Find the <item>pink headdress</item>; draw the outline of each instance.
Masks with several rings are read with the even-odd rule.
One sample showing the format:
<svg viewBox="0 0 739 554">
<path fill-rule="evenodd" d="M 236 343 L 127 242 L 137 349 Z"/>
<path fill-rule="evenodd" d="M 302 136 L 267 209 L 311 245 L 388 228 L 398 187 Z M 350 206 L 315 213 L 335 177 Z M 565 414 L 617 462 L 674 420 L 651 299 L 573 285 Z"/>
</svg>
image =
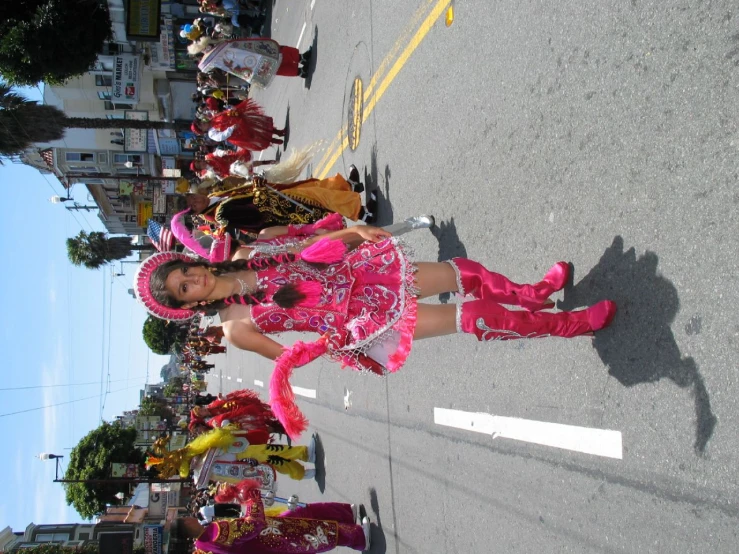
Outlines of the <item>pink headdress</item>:
<svg viewBox="0 0 739 554">
<path fill-rule="evenodd" d="M 184 222 L 185 215 L 190 212 L 189 208 L 174 215 L 170 223 L 172 234 L 186 247 L 197 254 L 213 263 L 223 262 L 229 259 L 231 248 L 231 237 L 227 234 L 222 238 L 214 238 L 210 251 L 200 244 L 198 240 L 194 238 L 191 232 L 186 226 Z"/>
<path fill-rule="evenodd" d="M 144 306 L 150 314 L 161 319 L 173 321 L 182 321 L 190 319 L 195 316 L 196 312 L 188 309 L 172 308 L 163 305 L 155 299 L 151 291 L 151 277 L 155 270 L 164 263 L 175 260 L 186 261 L 193 261 L 192 257 L 185 254 L 174 252 L 161 252 L 152 255 L 141 263 L 134 277 L 134 289 L 137 298 Z"/>
</svg>

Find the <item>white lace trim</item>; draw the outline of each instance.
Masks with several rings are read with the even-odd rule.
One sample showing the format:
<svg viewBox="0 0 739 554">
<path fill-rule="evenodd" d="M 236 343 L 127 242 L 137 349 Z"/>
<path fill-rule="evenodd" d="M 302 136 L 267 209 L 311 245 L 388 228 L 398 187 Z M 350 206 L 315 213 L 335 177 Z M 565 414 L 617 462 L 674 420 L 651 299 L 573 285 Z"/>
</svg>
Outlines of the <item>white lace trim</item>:
<svg viewBox="0 0 739 554">
<path fill-rule="evenodd" d="M 467 294 L 462 283 L 461 274 L 460 276 L 460 271 L 453 259 L 445 260 L 445 263 L 448 263 L 453 269 L 455 273 L 458 292 L 463 298 Z"/>
<path fill-rule="evenodd" d="M 462 318 L 462 310 L 464 303 L 459 303 L 461 304 L 457 304 L 456 315 L 456 327 L 457 333 L 463 333 L 462 324 L 461 322 Z"/>
</svg>

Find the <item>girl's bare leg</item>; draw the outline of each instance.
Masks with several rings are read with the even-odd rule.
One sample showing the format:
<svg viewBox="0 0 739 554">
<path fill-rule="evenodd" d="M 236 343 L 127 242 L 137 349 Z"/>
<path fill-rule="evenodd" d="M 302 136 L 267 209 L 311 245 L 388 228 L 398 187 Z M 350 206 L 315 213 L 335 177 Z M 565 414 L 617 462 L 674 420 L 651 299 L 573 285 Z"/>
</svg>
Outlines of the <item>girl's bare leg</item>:
<svg viewBox="0 0 739 554">
<path fill-rule="evenodd" d="M 418 298 L 426 298 L 448 292 L 457 292 L 458 288 L 455 271 L 450 264 L 442 262 L 422 262 L 416 264 L 418 269 L 415 275 L 416 283 L 420 292 Z"/>
<path fill-rule="evenodd" d="M 417 308 L 417 321 L 414 333 L 414 340 L 453 334 L 457 334 L 456 321 L 457 304 L 447 304 L 437 305 L 418 303 Z"/>
</svg>

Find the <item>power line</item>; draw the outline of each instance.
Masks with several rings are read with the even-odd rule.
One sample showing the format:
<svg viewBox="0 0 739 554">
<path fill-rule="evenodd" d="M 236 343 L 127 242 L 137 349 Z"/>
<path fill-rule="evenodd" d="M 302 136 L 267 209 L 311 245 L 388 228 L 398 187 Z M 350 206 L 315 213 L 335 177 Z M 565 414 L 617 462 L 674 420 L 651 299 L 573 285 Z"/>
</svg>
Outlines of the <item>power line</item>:
<svg viewBox="0 0 739 554">
<path fill-rule="evenodd" d="M 6 417 L 23 413 L 40 410 L 48 408 L 55 407 L 89 399 L 97 398 L 101 395 L 95 395 L 91 396 L 77 399 L 33 408 L 2 414 L 0 414 L 0 417 Z M 111 394 L 124 391 L 133 388 L 140 386 L 138 385 L 134 385 L 126 388 L 116 390 L 111 392 Z"/>
<path fill-rule="evenodd" d="M 113 294 L 113 288 L 111 283 L 109 294 L 108 328 L 108 338 L 107 342 L 108 346 L 107 367 L 106 384 L 105 394 L 102 399 L 101 411 L 100 416 L 102 421 L 102 414 L 104 410 L 108 392 L 109 392 L 110 382 L 110 367 L 112 347 L 111 348 L 112 322 Z"/>
<path fill-rule="evenodd" d="M 100 390 L 100 397 L 99 416 L 102 421 L 103 407 L 103 388 L 105 365 L 105 316 L 106 294 L 105 296 L 106 288 L 106 282 L 104 273 L 103 273 L 102 312 L 102 333 L 101 356 Z"/>
<path fill-rule="evenodd" d="M 54 384 L 48 385 L 34 385 L 30 386 L 10 387 L 0 388 L 0 391 L 22 390 L 43 388 L 58 387 L 83 386 L 88 385 L 99 384 L 99 380 L 81 383 Z M 130 380 L 130 377 L 125 379 L 119 379 L 110 381 L 110 383 L 125 381 Z M 137 378 L 145 377 L 141 376 Z"/>
</svg>

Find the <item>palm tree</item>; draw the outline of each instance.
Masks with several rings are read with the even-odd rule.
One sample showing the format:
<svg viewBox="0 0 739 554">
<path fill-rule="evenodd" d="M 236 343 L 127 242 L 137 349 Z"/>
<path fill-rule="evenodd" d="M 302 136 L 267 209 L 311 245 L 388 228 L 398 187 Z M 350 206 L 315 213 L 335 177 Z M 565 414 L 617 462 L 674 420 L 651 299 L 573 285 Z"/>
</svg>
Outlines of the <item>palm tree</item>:
<svg viewBox="0 0 739 554">
<path fill-rule="evenodd" d="M 12 91 L 11 87 L 0 83 L 0 156 L 13 156 L 21 153 L 35 143 L 46 142 L 62 139 L 67 128 L 104 129 L 167 129 L 184 130 L 190 128 L 187 122 L 173 122 L 142 120 L 67 117 L 64 112 L 53 106 L 39 104 L 35 101 L 31 101 Z"/>
<path fill-rule="evenodd" d="M 107 237 L 105 233 L 81 231 L 76 237 L 67 239 L 67 251 L 69 259 L 74 265 L 83 266 L 89 269 L 97 269 L 110 262 L 128 257 L 136 250 L 153 250 L 153 245 L 132 245 L 130 237 Z"/>
<path fill-rule="evenodd" d="M 12 91 L 10 87 L 4 84 L 0 84 L 0 156 L 11 156 L 19 154 L 35 143 L 61 139 L 64 135 L 64 128 L 54 123 L 57 116 L 64 113 L 52 106 L 40 105 Z"/>
</svg>

